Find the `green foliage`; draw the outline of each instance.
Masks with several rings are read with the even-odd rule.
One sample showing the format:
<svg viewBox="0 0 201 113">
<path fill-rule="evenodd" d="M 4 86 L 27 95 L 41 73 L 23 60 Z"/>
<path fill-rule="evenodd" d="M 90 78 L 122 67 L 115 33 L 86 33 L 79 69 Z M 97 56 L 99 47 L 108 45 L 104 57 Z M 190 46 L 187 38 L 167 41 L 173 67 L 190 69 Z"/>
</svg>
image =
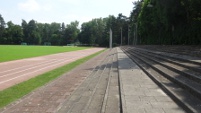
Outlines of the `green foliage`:
<svg viewBox="0 0 201 113">
<path fill-rule="evenodd" d="M 112 29 L 113 35 L 113 43 L 115 43 L 115 45 L 120 45 L 121 43 L 121 29 L 122 27 L 123 38 L 124 36 L 123 44 L 127 44 L 128 40 L 127 41 L 128 33 L 128 18 L 121 14 L 119 14 L 118 17 L 113 16 L 111 15 L 106 18 L 101 18 L 93 19 L 90 21 L 82 24 L 81 29 L 81 31 L 78 38 L 79 38 L 79 40 L 82 44 L 97 45 L 105 47 L 109 47 L 109 30 Z"/>
<path fill-rule="evenodd" d="M 6 25 L 4 20 L 2 16 L 1 15 L 0 13 L 0 45 L 2 41 L 3 43 L 5 39 L 4 39 L 3 35 L 5 27 L 5 25 Z"/>
<path fill-rule="evenodd" d="M 0 41 L 2 42 L 1 43 L 13 44 L 20 43 L 22 42 L 23 30 L 22 32 L 21 26 L 17 25 L 15 25 L 10 21 L 8 22 L 7 23 L 7 28 L 4 29 L 4 31 L 3 35 L 4 39 Z"/>
<path fill-rule="evenodd" d="M 79 22 L 77 21 L 73 21 L 75 22 L 72 22 L 66 26 L 66 28 L 63 34 L 63 38 L 64 37 L 62 42 L 66 42 L 67 43 L 63 43 L 63 45 L 75 43 L 75 42 L 77 39 L 78 35 L 80 31 L 78 28 L 79 24 Z"/>
<path fill-rule="evenodd" d="M 51 43 L 51 45 L 61 45 L 74 44 L 78 42 L 79 42 L 79 45 L 98 46 L 108 47 L 109 45 L 109 30 L 112 29 L 113 35 L 113 41 L 114 45 L 120 45 L 121 43 L 121 29 L 122 31 L 122 35 L 123 41 L 122 39 L 123 44 L 128 44 L 128 30 L 128 26 L 129 22 L 127 17 L 119 13 L 118 17 L 111 15 L 105 18 L 100 18 L 92 19 L 91 21 L 83 23 L 80 30 L 78 27 L 80 22 L 76 21 L 72 22 L 71 23 L 66 25 L 63 22 L 62 24 L 58 23 L 54 23 L 48 24 L 38 23 L 34 20 L 27 22 L 23 19 L 21 26 L 14 25 L 11 21 L 6 24 L 9 26 L 7 30 L 3 32 L 5 34 L 3 38 L 2 37 L 3 41 L 0 40 L 1 45 L 2 44 L 20 44 L 23 42 L 28 44 L 26 45 L 43 45 L 47 42 Z M 15 31 L 17 31 L 17 35 L 16 33 Z"/>
<path fill-rule="evenodd" d="M 92 46 L 96 44 L 102 45 L 104 42 L 105 41 L 103 35 L 105 31 L 105 27 L 106 23 L 104 19 L 100 18 L 101 19 L 94 19 L 88 22 L 82 24 L 81 29 L 81 31 L 79 35 L 79 38 L 78 38 L 81 43 L 83 44 L 92 45 Z"/>
<path fill-rule="evenodd" d="M 132 22 L 133 23 L 137 23 L 138 25 L 138 34 L 139 40 L 138 44 L 192 44 L 194 45 L 201 44 L 201 31 L 201 7 L 200 9 L 201 1 L 199 0 L 143 0 L 143 3 L 142 1 L 136 2 L 133 4 L 135 5 L 130 17 Z M 153 7 L 148 7 L 148 4 L 152 4 Z"/>
<path fill-rule="evenodd" d="M 53 23 L 50 24 L 46 23 L 38 23 L 34 20 L 29 20 L 31 21 L 27 22 L 24 20 L 22 20 L 22 22 L 21 26 L 13 24 L 11 21 L 5 23 L 2 16 L 0 14 L 0 44 L 6 44 L 19 45 L 23 42 L 27 43 L 29 45 L 44 45 L 45 42 L 50 42 L 52 46 L 53 45 L 65 45 L 69 43 L 75 43 L 75 41 L 77 41 L 80 30 L 78 28 L 79 23 L 78 21 L 72 22 L 68 25 L 66 27 L 64 23 L 61 23 L 63 24 L 53 22 Z M 5 27 L 7 23 L 7 27 L 5 29 Z"/>
</svg>

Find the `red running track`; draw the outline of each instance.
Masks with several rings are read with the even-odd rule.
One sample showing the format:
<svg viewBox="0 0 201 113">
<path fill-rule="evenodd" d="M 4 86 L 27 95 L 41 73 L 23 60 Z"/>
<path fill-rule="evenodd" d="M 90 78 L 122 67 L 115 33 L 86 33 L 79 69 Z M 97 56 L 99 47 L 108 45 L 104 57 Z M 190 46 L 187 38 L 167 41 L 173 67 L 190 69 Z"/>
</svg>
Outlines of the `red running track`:
<svg viewBox="0 0 201 113">
<path fill-rule="evenodd" d="M 36 76 L 44 73 L 49 71 L 67 64 L 77 60 L 84 57 L 88 56 L 99 51 L 103 50 L 105 48 L 93 48 L 89 49 L 70 52 L 61 53 L 57 54 L 50 55 L 38 57 L 24 59 L 6 62 L 0 63 L 0 91 L 7 88 L 19 83 L 27 80 Z"/>
</svg>

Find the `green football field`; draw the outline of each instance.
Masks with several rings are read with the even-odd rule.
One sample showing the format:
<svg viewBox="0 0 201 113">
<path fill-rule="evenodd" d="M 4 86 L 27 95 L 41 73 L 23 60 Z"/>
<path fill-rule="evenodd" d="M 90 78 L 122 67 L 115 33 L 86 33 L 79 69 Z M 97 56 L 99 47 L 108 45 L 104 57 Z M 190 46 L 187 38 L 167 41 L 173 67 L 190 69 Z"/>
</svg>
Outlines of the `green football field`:
<svg viewBox="0 0 201 113">
<path fill-rule="evenodd" d="M 89 48 L 87 47 L 74 47 L 68 46 L 70 47 L 66 46 L 25 46 L 9 45 L 0 45 L 0 62 L 2 62 L 14 60 L 20 59 L 33 57 L 46 55 L 58 53 L 73 51 L 85 49 Z"/>
</svg>

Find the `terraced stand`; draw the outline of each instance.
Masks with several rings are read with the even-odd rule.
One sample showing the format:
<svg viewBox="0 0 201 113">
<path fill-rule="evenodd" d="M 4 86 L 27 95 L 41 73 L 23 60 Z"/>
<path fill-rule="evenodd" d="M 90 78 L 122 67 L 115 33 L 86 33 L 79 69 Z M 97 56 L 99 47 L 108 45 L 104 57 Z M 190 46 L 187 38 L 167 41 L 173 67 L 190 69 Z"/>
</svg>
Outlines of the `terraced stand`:
<svg viewBox="0 0 201 113">
<path fill-rule="evenodd" d="M 165 50 L 157 51 L 157 49 L 140 46 L 135 47 L 127 46 L 120 47 L 143 71 L 154 81 L 168 94 L 170 95 L 170 97 L 188 112 L 201 112 L 201 58 L 199 57 L 194 57 L 186 55 L 182 54 L 174 54 L 177 53 L 178 48 L 176 49 L 172 48 L 171 50 Z M 188 51 L 185 51 L 185 54 L 187 54 Z"/>
<path fill-rule="evenodd" d="M 174 53 L 182 55 L 188 55 L 196 57 L 201 57 L 201 46 L 197 45 L 198 46 L 191 46 L 179 45 L 175 46 L 174 44 L 174 46 L 170 45 L 162 45 L 164 46 L 158 45 L 153 45 L 155 46 L 149 45 L 145 45 L 141 46 L 134 46 L 137 47 L 144 49 L 152 50 L 162 52 L 170 53 Z"/>
</svg>

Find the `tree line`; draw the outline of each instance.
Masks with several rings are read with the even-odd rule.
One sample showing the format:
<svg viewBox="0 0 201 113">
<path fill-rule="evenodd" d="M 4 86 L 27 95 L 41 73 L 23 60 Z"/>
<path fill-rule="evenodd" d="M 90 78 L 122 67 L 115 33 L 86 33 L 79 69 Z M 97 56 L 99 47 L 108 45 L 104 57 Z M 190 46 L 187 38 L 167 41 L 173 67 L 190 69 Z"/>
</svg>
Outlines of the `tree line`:
<svg viewBox="0 0 201 113">
<path fill-rule="evenodd" d="M 29 45 L 42 45 L 46 44 L 57 45 L 65 45 L 68 43 L 70 43 L 75 42 L 80 31 L 78 28 L 79 22 L 77 21 L 71 22 L 71 23 L 66 25 L 63 23 L 58 23 L 54 22 L 50 24 L 46 23 L 38 23 L 38 22 L 34 20 L 29 20 L 31 21 L 27 22 L 24 20 L 23 19 L 21 25 L 16 25 L 11 22 L 13 21 L 10 21 L 6 23 L 5 22 L 2 16 L 0 14 L 0 23 L 1 21 L 0 28 L 0 44 L 13 44 L 18 45 L 22 43 L 25 43 Z"/>
<path fill-rule="evenodd" d="M 0 29 L 0 44 L 20 44 L 25 43 L 29 45 L 42 45 L 47 44 L 56 45 L 77 44 L 92 46 L 98 46 L 107 47 L 109 43 L 109 29 L 113 29 L 113 45 L 116 46 L 120 44 L 120 29 L 122 32 L 122 40 L 125 42 L 122 44 L 126 44 L 128 39 L 127 40 L 128 34 L 128 19 L 125 15 L 119 14 L 118 17 L 111 15 L 105 18 L 96 18 L 82 24 L 80 29 L 79 27 L 79 23 L 78 21 L 70 22 L 72 23 L 66 25 L 63 23 L 58 23 L 54 22 L 50 24 L 46 23 L 39 23 L 35 20 L 31 20 L 27 22 L 23 19 L 21 25 L 16 25 L 10 21 L 6 23 L 1 15 L 0 16 L 0 20 L 1 24 Z"/>
<path fill-rule="evenodd" d="M 58 23 L 54 22 L 50 24 L 46 23 L 39 23 L 35 20 L 31 20 L 27 22 L 23 19 L 21 25 L 15 25 L 10 21 L 6 23 L 0 14 L 0 44 L 17 44 L 26 43 L 30 45 L 41 45 L 48 44 L 55 45 L 78 44 L 94 46 L 102 46 L 104 47 L 109 46 L 109 29 L 112 29 L 113 33 L 113 46 L 124 45 L 141 45 L 146 44 L 171 45 L 176 44 L 197 45 L 201 44 L 201 1 L 199 0 L 140 0 L 133 3 L 133 9 L 130 13 L 129 18 L 120 13 L 116 17 L 112 15 L 104 18 L 96 18 L 82 24 L 80 29 L 78 20 L 66 25 L 63 23 Z"/>
<path fill-rule="evenodd" d="M 140 44 L 160 44 L 158 45 L 164 44 L 173 45 L 171 44 L 178 45 L 197 45 L 201 44 L 201 1 L 199 0 L 139 0 L 141 1 L 134 2 L 134 7 L 132 13 L 131 11 L 130 19 L 130 23 L 132 31 L 132 32 L 135 31 L 135 27 L 137 24 L 137 28 L 138 32 L 137 31 L 138 38 L 137 43 Z"/>
</svg>

